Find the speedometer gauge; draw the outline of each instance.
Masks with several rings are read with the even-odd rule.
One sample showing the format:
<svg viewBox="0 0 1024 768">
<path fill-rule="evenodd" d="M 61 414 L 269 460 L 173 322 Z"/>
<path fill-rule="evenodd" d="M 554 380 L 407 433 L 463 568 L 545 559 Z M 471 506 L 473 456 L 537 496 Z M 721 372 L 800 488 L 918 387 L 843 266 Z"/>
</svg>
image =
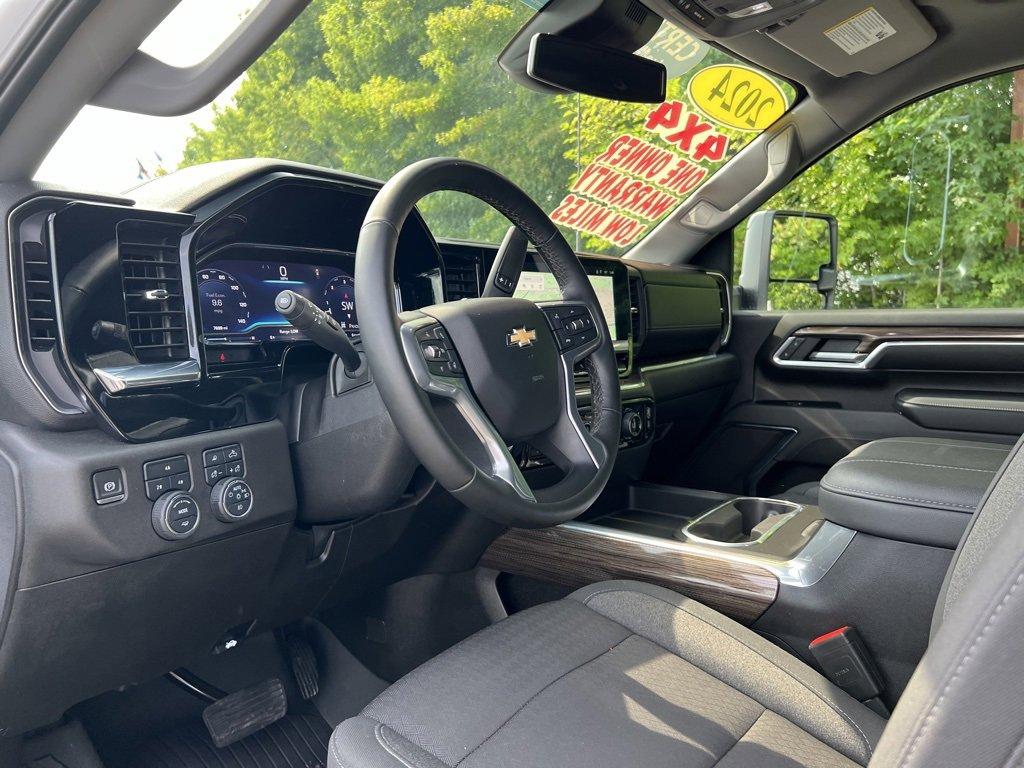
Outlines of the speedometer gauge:
<svg viewBox="0 0 1024 768">
<path fill-rule="evenodd" d="M 245 331 L 249 324 L 250 315 L 249 304 L 246 294 L 237 280 L 227 272 L 216 269 L 205 269 L 198 273 L 200 307 L 205 329 L 212 333 L 236 333 Z"/>
<path fill-rule="evenodd" d="M 355 335 L 359 333 L 359 328 L 355 303 L 354 283 L 352 277 L 343 274 L 330 279 L 324 290 L 324 305 L 326 309 L 349 335 Z"/>
</svg>

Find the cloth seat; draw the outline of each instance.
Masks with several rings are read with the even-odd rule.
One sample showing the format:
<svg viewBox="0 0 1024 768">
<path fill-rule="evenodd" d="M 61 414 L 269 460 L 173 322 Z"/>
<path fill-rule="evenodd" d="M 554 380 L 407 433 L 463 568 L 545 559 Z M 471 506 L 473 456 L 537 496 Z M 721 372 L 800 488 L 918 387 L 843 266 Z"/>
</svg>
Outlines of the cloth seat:
<svg viewBox="0 0 1024 768">
<path fill-rule="evenodd" d="M 400 680 L 369 705 L 360 716 L 341 724 L 332 738 L 329 765 L 333 768 L 626 768 L 631 765 L 646 768 L 844 768 L 867 765 L 886 721 L 805 665 L 750 630 L 700 604 L 663 588 L 634 582 L 605 582 L 585 588 L 563 600 L 524 611 L 471 637 Z"/>
</svg>

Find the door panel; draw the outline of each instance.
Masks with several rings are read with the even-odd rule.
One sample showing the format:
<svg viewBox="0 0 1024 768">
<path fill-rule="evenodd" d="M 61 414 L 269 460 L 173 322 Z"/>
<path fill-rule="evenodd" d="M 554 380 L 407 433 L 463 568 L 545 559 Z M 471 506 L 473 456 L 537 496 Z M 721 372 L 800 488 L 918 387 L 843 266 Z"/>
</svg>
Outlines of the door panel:
<svg viewBox="0 0 1024 768">
<path fill-rule="evenodd" d="M 1024 310 L 885 311 L 863 310 L 779 313 L 735 312 L 730 350 L 742 363 L 741 379 L 717 427 L 688 465 L 689 485 L 730 492 L 776 494 L 799 483 L 818 480 L 832 464 L 857 446 L 878 438 L 923 436 L 1013 444 L 1024 425 Z M 805 365 L 787 365 L 786 352 L 796 339 L 812 339 L 812 351 L 803 350 Z M 751 439 L 751 429 L 789 430 L 789 439 L 771 442 Z M 728 456 L 741 471 L 728 473 L 713 465 L 714 457 Z"/>
</svg>

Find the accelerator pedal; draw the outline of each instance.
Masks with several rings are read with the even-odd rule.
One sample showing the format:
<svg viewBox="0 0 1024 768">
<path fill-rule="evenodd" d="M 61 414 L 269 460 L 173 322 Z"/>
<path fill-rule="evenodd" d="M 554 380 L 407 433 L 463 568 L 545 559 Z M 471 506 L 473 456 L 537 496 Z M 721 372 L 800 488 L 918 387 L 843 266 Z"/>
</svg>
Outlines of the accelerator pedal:
<svg viewBox="0 0 1024 768">
<path fill-rule="evenodd" d="M 278 678 L 272 678 L 249 688 L 230 694 L 207 707 L 201 716 L 216 747 L 223 748 L 259 731 L 284 717 L 287 711 L 287 699 L 284 686 Z"/>
<path fill-rule="evenodd" d="M 308 701 L 315 697 L 319 691 L 319 675 L 317 658 L 311 645 L 303 632 L 290 631 L 285 634 L 284 640 L 296 683 L 303 700 Z"/>
</svg>

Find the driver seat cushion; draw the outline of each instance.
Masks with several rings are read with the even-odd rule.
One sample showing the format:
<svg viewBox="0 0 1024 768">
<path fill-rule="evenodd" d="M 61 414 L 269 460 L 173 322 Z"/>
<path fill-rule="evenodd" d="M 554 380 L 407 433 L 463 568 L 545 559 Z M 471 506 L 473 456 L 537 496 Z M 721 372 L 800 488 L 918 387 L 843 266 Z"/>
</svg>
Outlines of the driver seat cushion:
<svg viewBox="0 0 1024 768">
<path fill-rule="evenodd" d="M 395 683 L 356 717 L 341 724 L 332 737 L 329 759 L 330 768 L 539 768 L 710 767 L 725 768 L 846 768 L 868 764 L 885 722 L 816 672 L 755 633 L 712 610 L 666 589 L 641 583 L 620 581 L 591 585 L 562 600 L 521 612 L 467 639 Z"/>
</svg>

